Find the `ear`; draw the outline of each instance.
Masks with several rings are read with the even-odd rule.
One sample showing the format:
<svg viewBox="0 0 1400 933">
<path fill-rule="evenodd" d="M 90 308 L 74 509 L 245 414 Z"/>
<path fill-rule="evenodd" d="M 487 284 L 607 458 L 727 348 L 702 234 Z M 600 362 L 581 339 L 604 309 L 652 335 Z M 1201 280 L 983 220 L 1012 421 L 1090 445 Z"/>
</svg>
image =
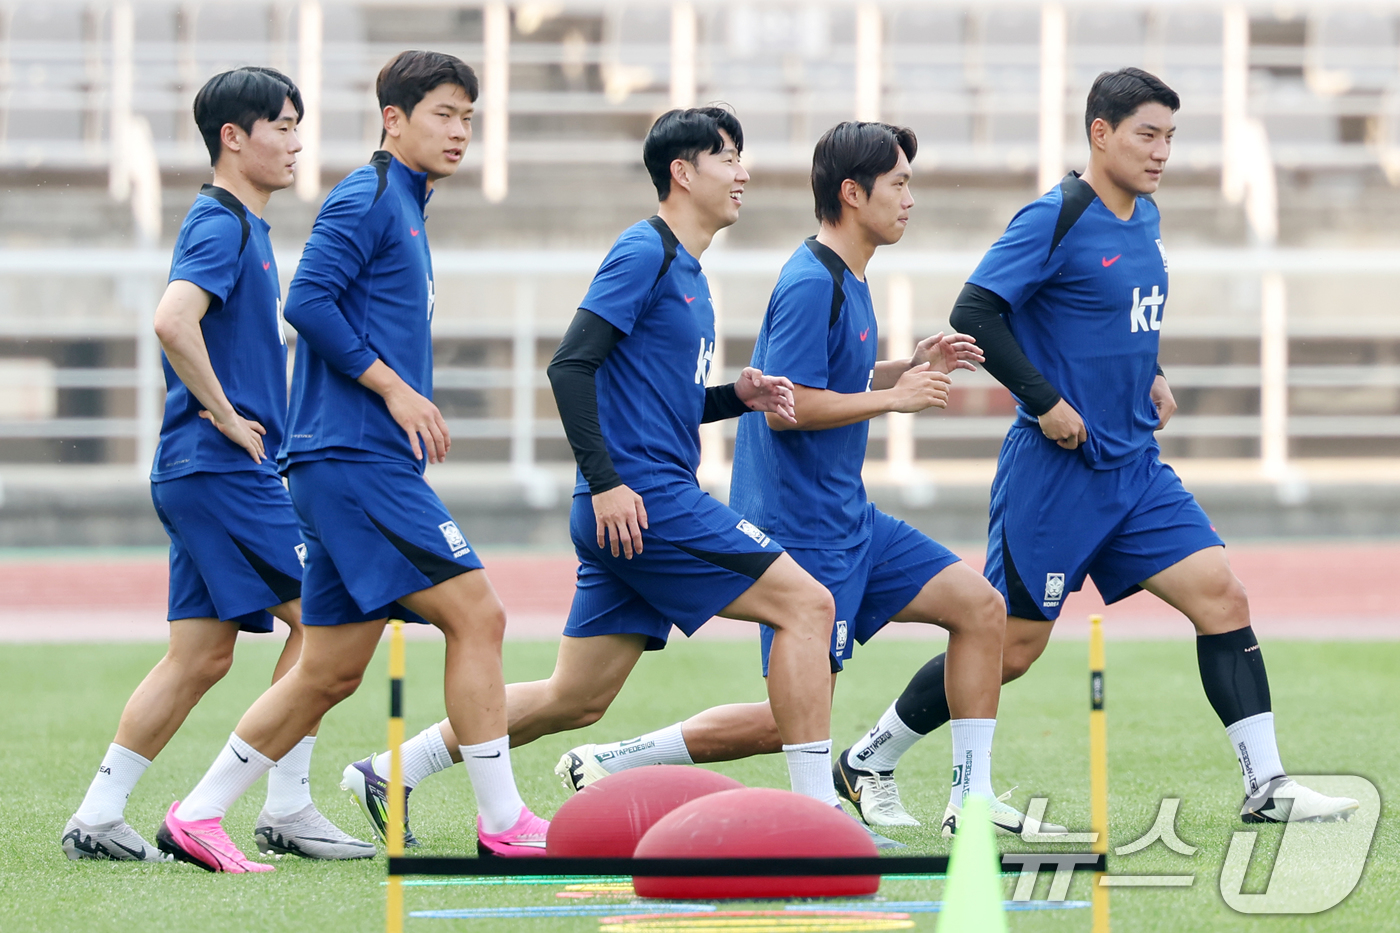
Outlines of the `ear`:
<svg viewBox="0 0 1400 933">
<path fill-rule="evenodd" d="M 240 152 L 247 137 L 240 127 L 232 123 L 225 123 L 220 130 L 220 138 L 222 146 L 234 152 Z"/>
<path fill-rule="evenodd" d="M 691 187 L 693 167 L 691 163 L 681 159 L 674 159 L 670 165 L 670 171 L 673 188 L 679 187 L 689 192 Z"/>
<path fill-rule="evenodd" d="M 842 204 L 858 210 L 868 198 L 863 189 L 852 179 L 846 179 L 842 181 L 840 193 Z"/>
<path fill-rule="evenodd" d="M 388 137 L 398 138 L 402 134 L 403 126 L 408 122 L 408 118 L 401 109 L 394 105 L 389 105 L 383 108 L 382 117 L 384 130 Z"/>
<path fill-rule="evenodd" d="M 1113 131 L 1105 119 L 1099 117 L 1092 121 L 1089 130 L 1089 139 L 1091 148 L 1103 151 L 1107 149 L 1107 138 Z"/>
</svg>

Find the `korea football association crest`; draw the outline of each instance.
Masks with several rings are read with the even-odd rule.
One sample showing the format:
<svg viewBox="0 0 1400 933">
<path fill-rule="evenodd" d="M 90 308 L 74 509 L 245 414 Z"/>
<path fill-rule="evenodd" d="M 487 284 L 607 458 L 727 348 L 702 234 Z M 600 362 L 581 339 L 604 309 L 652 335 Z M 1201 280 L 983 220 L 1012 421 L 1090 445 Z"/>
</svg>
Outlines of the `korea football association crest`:
<svg viewBox="0 0 1400 933">
<path fill-rule="evenodd" d="M 836 638 L 835 647 L 838 652 L 845 650 L 848 640 L 848 624 L 846 620 L 837 620 L 835 623 L 835 632 Z"/>
<path fill-rule="evenodd" d="M 307 546 L 303 543 L 298 543 L 294 549 L 301 566 L 304 570 L 307 556 Z"/>
<path fill-rule="evenodd" d="M 1047 573 L 1044 594 L 1043 606 L 1052 608 L 1059 605 L 1064 595 L 1065 577 L 1064 573 Z"/>
<path fill-rule="evenodd" d="M 465 538 L 454 521 L 447 521 L 438 526 L 443 535 L 448 547 L 452 552 L 453 558 L 459 558 L 468 553 L 470 549 Z"/>
</svg>

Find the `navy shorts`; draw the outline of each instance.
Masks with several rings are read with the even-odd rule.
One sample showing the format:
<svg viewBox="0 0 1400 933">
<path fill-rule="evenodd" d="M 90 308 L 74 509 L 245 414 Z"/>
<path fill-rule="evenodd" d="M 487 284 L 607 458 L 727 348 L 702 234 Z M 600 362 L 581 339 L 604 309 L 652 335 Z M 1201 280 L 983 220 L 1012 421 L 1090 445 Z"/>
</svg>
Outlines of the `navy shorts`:
<svg viewBox="0 0 1400 933">
<path fill-rule="evenodd" d="M 610 634 L 646 634 L 646 650 L 664 649 L 672 624 L 689 636 L 748 589 L 784 551 L 775 541 L 694 484 L 678 484 L 641 492 L 650 527 L 642 531 L 643 551 L 629 560 L 597 545 L 596 522 L 589 494 L 575 495 L 571 511 L 571 535 L 580 564 L 574 601 L 563 634 L 574 638 Z"/>
<path fill-rule="evenodd" d="M 435 492 L 412 464 L 395 462 L 366 462 L 329 459 L 294 463 L 287 469 L 289 486 L 307 548 L 302 620 L 305 625 L 338 625 L 392 617 L 420 623 L 426 621 L 397 603 L 398 599 L 483 566 Z"/>
<path fill-rule="evenodd" d="M 787 549 L 793 558 L 832 593 L 835 603 L 835 618 L 830 649 L 832 672 L 840 671 L 852 655 L 855 643 L 864 644 L 914 599 L 924 586 L 945 568 L 960 560 L 956 555 L 907 523 L 879 511 L 873 504 L 868 504 L 863 522 L 866 533 L 861 541 L 847 549 Z M 774 632 L 765 625 L 761 631 L 762 670 L 766 677 Z"/>
<path fill-rule="evenodd" d="M 273 620 L 267 609 L 301 596 L 304 548 L 292 502 L 280 478 L 272 472 L 249 470 L 225 473 L 199 472 L 151 484 L 152 501 L 170 541 L 168 619 L 209 618 L 238 622 L 242 631 L 266 633 L 273 631 Z"/>
<path fill-rule="evenodd" d="M 1112 470 L 1091 469 L 1078 452 L 1061 449 L 1032 426 L 1012 428 L 1002 448 L 991 492 L 991 511 L 985 576 L 1006 597 L 1011 617 L 1054 622 L 1068 593 L 1080 590 L 1087 574 L 1108 604 L 1138 592 L 1140 583 L 1204 548 L 1224 545 L 1207 516 L 1170 467 L 1162 463 L 1155 443 L 1134 462 Z"/>
</svg>

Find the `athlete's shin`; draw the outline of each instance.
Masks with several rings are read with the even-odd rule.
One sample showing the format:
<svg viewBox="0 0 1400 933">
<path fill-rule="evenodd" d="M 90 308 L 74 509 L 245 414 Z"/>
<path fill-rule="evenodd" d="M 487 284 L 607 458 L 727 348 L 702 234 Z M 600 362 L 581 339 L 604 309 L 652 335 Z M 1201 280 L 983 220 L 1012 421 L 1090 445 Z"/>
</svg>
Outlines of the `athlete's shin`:
<svg viewBox="0 0 1400 933">
<path fill-rule="evenodd" d="M 712 708 L 695 715 L 681 724 L 685 749 L 694 763 L 711 763 L 741 759 L 762 754 L 775 754 L 782 750 L 783 744 L 769 702 L 746 704 L 731 704 Z"/>
<path fill-rule="evenodd" d="M 1198 662 L 1204 689 L 1211 704 L 1225 727 L 1240 766 L 1246 792 L 1251 795 L 1265 782 L 1284 773 L 1277 746 L 1267 674 L 1262 654 L 1252 627 L 1246 627 L 1221 634 L 1197 636 Z"/>
</svg>

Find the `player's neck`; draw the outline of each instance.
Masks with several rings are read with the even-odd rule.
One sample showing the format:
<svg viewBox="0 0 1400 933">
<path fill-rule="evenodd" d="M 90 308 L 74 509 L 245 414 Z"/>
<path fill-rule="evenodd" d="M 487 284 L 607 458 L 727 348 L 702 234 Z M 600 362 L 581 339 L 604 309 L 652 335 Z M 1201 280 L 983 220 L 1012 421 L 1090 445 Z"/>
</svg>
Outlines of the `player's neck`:
<svg viewBox="0 0 1400 933">
<path fill-rule="evenodd" d="M 1123 187 L 1112 180 L 1108 173 L 1100 167 L 1096 167 L 1092 158 L 1090 164 L 1081 176 L 1081 180 L 1088 184 L 1108 209 L 1121 220 L 1130 220 L 1134 212 L 1138 193 Z"/>
<path fill-rule="evenodd" d="M 272 191 L 263 189 L 251 182 L 233 166 L 224 166 L 222 158 L 219 166 L 215 166 L 212 184 L 231 193 L 254 215 L 261 219 Z"/>
<path fill-rule="evenodd" d="M 676 196 L 674 192 L 672 196 L 658 205 L 657 214 L 668 226 L 689 255 L 698 260 L 703 252 L 709 247 L 718 229 L 701 217 L 691 204 Z"/>
<path fill-rule="evenodd" d="M 823 222 L 816 238 L 818 242 L 833 250 L 843 261 L 858 280 L 864 281 L 866 268 L 876 248 L 864 231 L 855 224 L 847 222 L 835 225 Z"/>
<path fill-rule="evenodd" d="M 425 194 L 432 191 L 434 183 L 438 178 L 426 169 L 421 167 L 404 153 L 398 144 L 398 140 L 394 137 L 386 137 L 381 148 L 406 167 L 415 172 L 426 174 L 425 189 Z"/>
</svg>

